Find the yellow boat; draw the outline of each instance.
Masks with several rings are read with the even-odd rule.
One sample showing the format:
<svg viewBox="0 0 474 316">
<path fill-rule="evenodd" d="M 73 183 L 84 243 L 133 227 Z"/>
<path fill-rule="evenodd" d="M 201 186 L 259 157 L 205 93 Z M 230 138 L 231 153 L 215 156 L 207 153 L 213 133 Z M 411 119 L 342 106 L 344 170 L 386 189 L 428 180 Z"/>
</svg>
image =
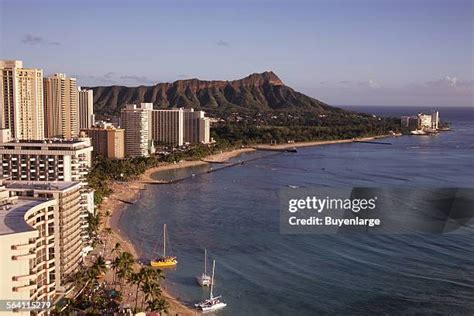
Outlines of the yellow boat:
<svg viewBox="0 0 474 316">
<path fill-rule="evenodd" d="M 172 256 L 168 256 L 166 257 L 158 258 L 150 261 L 150 265 L 153 267 L 162 267 L 160 268 L 172 267 L 176 266 L 177 262 L 176 257 Z"/>
<path fill-rule="evenodd" d="M 150 265 L 153 267 L 166 268 L 175 267 L 178 262 L 176 257 L 172 256 L 166 255 L 166 224 L 164 224 L 163 231 L 163 256 L 154 259 L 150 261 Z"/>
</svg>

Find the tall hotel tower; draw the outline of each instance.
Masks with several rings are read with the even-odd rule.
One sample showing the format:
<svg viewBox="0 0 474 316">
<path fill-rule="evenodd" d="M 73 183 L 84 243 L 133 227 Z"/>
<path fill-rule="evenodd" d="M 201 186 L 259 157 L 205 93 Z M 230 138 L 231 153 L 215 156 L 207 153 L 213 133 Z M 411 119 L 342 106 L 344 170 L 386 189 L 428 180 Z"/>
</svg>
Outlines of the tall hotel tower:
<svg viewBox="0 0 474 316">
<path fill-rule="evenodd" d="M 79 120 L 79 129 L 86 129 L 91 128 L 94 124 L 93 101 L 93 90 L 82 89 L 81 90 L 79 86 L 78 91 L 78 100 L 79 104 L 78 108 Z"/>
<path fill-rule="evenodd" d="M 150 103 L 143 103 L 139 105 L 131 104 L 127 105 L 121 112 L 121 126 L 125 131 L 125 155 L 129 157 L 149 156 L 150 148 L 152 143 L 151 139 L 151 121 L 153 105 Z"/>
<path fill-rule="evenodd" d="M 78 103 L 78 92 L 75 78 L 68 78 L 63 74 L 59 73 L 44 79 L 45 125 L 45 136 L 48 138 L 56 138 L 71 139 L 79 136 Z"/>
<path fill-rule="evenodd" d="M 23 68 L 22 61 L 14 60 L 0 60 L 0 128 L 10 129 L 13 138 L 19 140 L 40 139 L 44 139 L 43 86 L 43 71 L 40 69 L 31 69 Z"/>
</svg>

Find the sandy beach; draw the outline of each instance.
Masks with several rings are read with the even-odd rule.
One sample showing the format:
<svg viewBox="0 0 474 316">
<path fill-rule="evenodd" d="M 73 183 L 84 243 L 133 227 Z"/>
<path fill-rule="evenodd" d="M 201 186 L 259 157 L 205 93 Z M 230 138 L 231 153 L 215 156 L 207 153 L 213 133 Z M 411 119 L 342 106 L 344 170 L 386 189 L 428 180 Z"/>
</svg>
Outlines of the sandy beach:
<svg viewBox="0 0 474 316">
<path fill-rule="evenodd" d="M 280 144 L 276 144 L 272 145 L 268 144 L 257 145 L 253 148 L 264 149 L 272 149 L 279 150 L 295 148 L 306 147 L 326 145 L 335 144 L 345 143 L 349 143 L 357 141 L 367 141 L 379 139 L 389 137 L 396 136 L 400 135 L 393 135 L 389 134 L 391 135 L 371 136 L 372 137 L 357 138 L 337 140 L 320 141 L 300 142 Z"/>
</svg>

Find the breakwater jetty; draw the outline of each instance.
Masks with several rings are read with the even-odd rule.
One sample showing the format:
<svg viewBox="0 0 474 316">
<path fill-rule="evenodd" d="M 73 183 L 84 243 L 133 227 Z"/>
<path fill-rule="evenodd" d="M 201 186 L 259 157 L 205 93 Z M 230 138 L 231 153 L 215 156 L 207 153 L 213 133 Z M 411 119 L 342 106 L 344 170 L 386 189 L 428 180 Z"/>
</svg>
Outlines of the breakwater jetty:
<svg viewBox="0 0 474 316">
<path fill-rule="evenodd" d="M 240 160 L 231 162 L 221 161 L 217 161 L 208 160 L 210 161 L 201 160 L 204 162 L 221 165 L 222 166 L 216 167 L 217 168 L 212 167 L 208 170 L 204 172 L 198 173 L 194 173 L 188 176 L 176 179 L 170 180 L 161 180 L 147 179 L 140 182 L 144 184 L 155 185 L 172 184 L 181 182 L 186 180 L 192 178 L 200 176 L 211 173 L 220 171 L 236 166 L 245 164 L 254 161 L 281 154 L 287 152 L 287 150 L 270 150 L 274 152 L 274 153 L 245 160 Z"/>
<path fill-rule="evenodd" d="M 392 143 L 388 142 L 372 141 L 356 140 L 353 141 L 356 143 L 364 143 L 368 144 L 385 145 L 392 145 Z"/>
</svg>

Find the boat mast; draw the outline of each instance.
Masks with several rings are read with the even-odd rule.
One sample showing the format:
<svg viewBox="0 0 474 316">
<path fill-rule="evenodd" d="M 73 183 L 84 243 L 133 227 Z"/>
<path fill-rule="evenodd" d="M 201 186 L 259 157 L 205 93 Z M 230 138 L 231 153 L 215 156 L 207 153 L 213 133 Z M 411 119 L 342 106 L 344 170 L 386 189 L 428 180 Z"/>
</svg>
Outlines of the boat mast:
<svg viewBox="0 0 474 316">
<path fill-rule="evenodd" d="M 164 242 L 163 243 L 163 257 L 166 257 L 166 224 L 164 224 L 163 233 Z"/>
<path fill-rule="evenodd" d="M 215 260 L 213 260 L 212 277 L 211 281 L 210 296 L 210 300 L 214 299 L 213 298 L 213 292 L 214 280 L 215 264 Z"/>
<path fill-rule="evenodd" d="M 207 275 L 207 250 L 205 247 L 205 270 L 204 274 Z"/>
</svg>

